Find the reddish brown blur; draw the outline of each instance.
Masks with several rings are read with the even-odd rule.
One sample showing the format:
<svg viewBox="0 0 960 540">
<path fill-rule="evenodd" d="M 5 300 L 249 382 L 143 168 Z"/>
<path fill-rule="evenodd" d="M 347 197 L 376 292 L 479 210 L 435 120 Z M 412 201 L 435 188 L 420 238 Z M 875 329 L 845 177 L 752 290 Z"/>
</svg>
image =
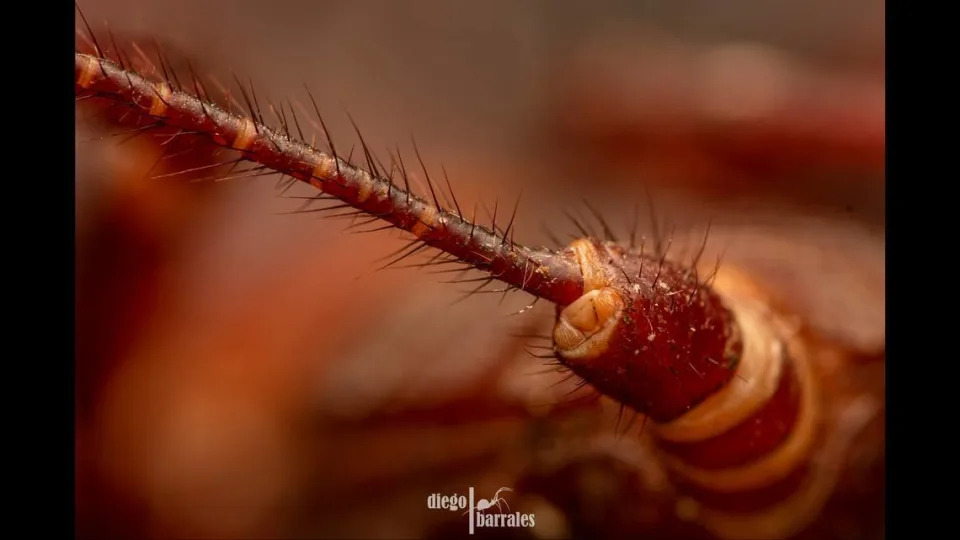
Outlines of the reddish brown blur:
<svg viewBox="0 0 960 540">
<path fill-rule="evenodd" d="M 616 437 L 617 407 L 565 383 L 522 349 L 532 342 L 510 334 L 549 333 L 554 313 L 547 304 L 513 317 L 530 297 L 481 294 L 451 306 L 473 284 L 441 284 L 452 276 L 413 269 L 376 271 L 378 258 L 403 246 L 396 233 L 342 233 L 349 221 L 285 215 L 303 202 L 279 198 L 272 178 L 192 183 L 184 177 L 147 178 L 210 163 L 212 151 L 203 148 L 157 163 L 165 135 L 88 139 L 121 132 L 93 102 L 77 107 L 77 522 L 80 537 L 447 537 L 466 533 L 465 516 L 426 508 L 426 496 L 475 488 L 484 497 L 507 485 L 510 508 L 538 515 L 531 537 L 602 536 L 684 537 L 703 533 L 683 520 L 636 420 L 627 436 Z M 352 112 L 375 150 L 406 144 L 412 131 L 430 167 L 446 166 L 462 205 L 512 201 L 523 187 L 516 241 L 549 244 L 538 223 L 545 220 L 558 235 L 576 232 L 561 214 L 586 196 L 622 232 L 632 219 L 634 201 L 641 201 L 641 233 L 651 234 L 641 180 L 652 187 L 660 219 L 676 224 L 675 254 L 693 257 L 708 218 L 714 221 L 705 261 L 723 252 L 723 263 L 747 268 L 771 291 L 831 360 L 822 379 L 839 413 L 861 396 L 880 401 L 881 410 L 858 435 L 836 498 L 804 534 L 808 537 L 882 537 L 884 297 L 883 170 L 883 5 L 875 1 L 841 8 L 826 0 L 772 8 L 747 0 L 726 5 L 723 16 L 701 2 L 675 2 L 672 7 L 626 10 L 604 5 L 540 7 L 510 2 L 454 7 L 442 2 L 125 2 L 106 0 L 80 4 L 95 27 L 106 18 L 122 42 L 159 38 L 172 57 L 187 57 L 198 71 L 227 83 L 232 69 L 255 80 L 261 105 L 270 97 L 305 99 L 299 82 L 307 81 L 344 145 L 354 144 L 343 107 Z M 298 186 L 287 195 L 312 195 Z"/>
</svg>

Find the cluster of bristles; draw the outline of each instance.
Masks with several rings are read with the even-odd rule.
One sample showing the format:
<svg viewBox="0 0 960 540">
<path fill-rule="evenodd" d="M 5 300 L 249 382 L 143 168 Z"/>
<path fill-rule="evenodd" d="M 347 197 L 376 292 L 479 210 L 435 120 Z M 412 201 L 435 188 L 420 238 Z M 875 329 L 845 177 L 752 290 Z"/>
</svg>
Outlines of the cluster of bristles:
<svg viewBox="0 0 960 540">
<path fill-rule="evenodd" d="M 227 167 L 226 172 L 203 179 L 222 180 L 279 174 L 278 187 L 284 195 L 298 180 L 322 191 L 314 196 L 292 198 L 306 201 L 295 213 L 321 213 L 329 217 L 354 219 L 347 229 L 357 232 L 372 232 L 396 228 L 409 232 L 416 237 L 386 257 L 380 268 L 402 267 L 429 268 L 438 273 L 462 273 L 449 283 L 479 283 L 465 295 L 527 291 L 535 300 L 518 312 L 526 311 L 542 297 L 562 307 L 577 301 L 585 292 L 584 267 L 570 246 L 555 251 L 545 248 L 530 248 L 514 242 L 514 226 L 520 199 L 514 204 L 506 227 L 497 226 L 498 202 L 493 205 L 490 228 L 477 223 L 477 204 L 467 220 L 444 168 L 444 186 L 432 180 L 415 141 L 413 147 L 430 199 L 417 196 L 411 186 L 418 178 L 409 172 L 398 147 L 390 155 L 390 167 L 386 166 L 368 146 L 352 117 L 348 116 L 359 140 L 363 167 L 354 162 L 355 146 L 345 154 L 338 151 L 311 92 L 306 89 L 316 118 L 306 120 L 325 137 L 328 153 L 317 149 L 315 135 L 308 145 L 296 110 L 301 103 L 266 103 L 277 124 L 269 127 L 252 84 L 245 85 L 234 75 L 244 107 L 221 85 L 224 107 L 216 103 L 188 62 L 190 86 L 181 84 L 180 77 L 157 44 L 155 64 L 136 44 L 132 45 L 142 69 L 119 47 L 110 33 L 113 54 L 110 58 L 87 25 L 87 35 L 77 30 L 92 52 L 77 52 L 75 65 L 77 101 L 100 97 L 125 110 L 116 122 L 136 126 L 127 133 L 130 138 L 167 129 L 177 130 L 160 144 L 165 147 L 182 136 L 199 136 L 219 147 L 240 152 L 240 157 L 159 176 L 185 175 Z M 610 259 L 607 264 L 618 269 L 627 284 L 643 283 L 646 291 L 654 295 L 661 275 L 666 262 L 671 240 L 663 244 L 651 203 L 654 243 L 653 254 L 645 253 L 645 242 L 637 243 L 637 219 L 640 208 L 636 207 L 628 247 L 615 247 L 629 265 Z M 703 284 L 695 273 L 707 236 L 682 281 L 693 280 L 688 303 L 694 303 Z M 601 212 L 584 201 L 610 246 L 619 242 Z M 565 213 L 583 237 L 599 238 L 587 220 Z M 398 264 L 430 247 L 439 250 L 425 262 L 403 265 Z M 464 278 L 461 274 L 474 269 L 487 273 L 481 278 Z M 545 356 L 564 369 L 567 363 L 553 353 Z M 649 275 L 645 276 L 645 262 L 657 268 L 651 284 Z M 496 279 L 507 284 L 503 289 L 484 290 Z M 560 246 L 565 244 L 548 231 L 548 235 Z M 319 202 L 332 202 L 320 208 L 310 206 Z M 143 75 L 143 70 L 157 75 L 151 78 Z M 574 391 L 591 381 L 584 379 Z M 240 169 L 245 161 L 254 165 Z M 670 312 L 676 298 L 670 297 Z M 387 224 L 372 226 L 381 219 Z"/>
<path fill-rule="evenodd" d="M 105 52 L 88 28 L 90 39 L 78 32 L 82 39 L 89 42 L 94 54 L 76 53 L 78 101 L 98 96 L 126 109 L 117 121 L 136 126 L 126 134 L 132 137 L 170 127 L 178 130 L 161 143 L 165 146 L 177 138 L 193 135 L 203 137 L 223 148 L 241 151 L 239 157 L 163 176 L 226 168 L 226 172 L 206 178 L 221 180 L 280 174 L 278 185 L 284 194 L 298 180 L 323 190 L 315 196 L 301 197 L 307 204 L 296 212 L 313 212 L 356 220 L 348 228 L 365 233 L 398 227 L 418 237 L 399 250 L 383 267 L 390 267 L 431 246 L 442 251 L 429 261 L 415 266 L 462 263 L 468 268 L 491 272 L 490 282 L 498 278 L 508 283 L 508 290 L 523 289 L 537 296 L 561 302 L 572 297 L 569 293 L 558 295 L 544 282 L 561 280 L 576 281 L 575 269 L 543 248 L 532 249 L 518 244 L 513 240 L 513 229 L 520 198 L 514 205 L 506 228 L 497 225 L 498 202 L 494 206 L 489 227 L 477 223 L 477 207 L 469 220 L 463 211 L 444 168 L 446 191 L 432 179 L 414 141 L 413 147 L 431 198 L 427 200 L 415 194 L 410 184 L 418 179 L 408 169 L 398 148 L 390 154 L 390 167 L 385 166 L 365 142 L 353 119 L 349 118 L 359 138 L 365 168 L 354 162 L 354 148 L 344 155 L 332 139 L 313 96 L 307 91 L 316 118 L 307 120 L 325 136 L 328 153 L 315 148 L 316 136 L 308 145 L 294 103 L 267 104 L 279 126 L 269 127 L 252 84 L 247 87 L 234 75 L 246 112 L 222 85 L 224 108 L 216 104 L 188 62 L 190 87 L 184 85 L 158 46 L 154 64 L 138 45 L 132 46 L 148 72 L 162 73 L 162 77 L 148 78 L 132 68 L 134 61 L 114 44 L 112 58 Z M 310 208 L 313 203 L 330 201 L 335 203 L 319 208 Z M 369 228 L 377 220 L 388 221 L 385 225 Z M 243 162 L 255 163 L 249 168 L 240 168 Z"/>
</svg>

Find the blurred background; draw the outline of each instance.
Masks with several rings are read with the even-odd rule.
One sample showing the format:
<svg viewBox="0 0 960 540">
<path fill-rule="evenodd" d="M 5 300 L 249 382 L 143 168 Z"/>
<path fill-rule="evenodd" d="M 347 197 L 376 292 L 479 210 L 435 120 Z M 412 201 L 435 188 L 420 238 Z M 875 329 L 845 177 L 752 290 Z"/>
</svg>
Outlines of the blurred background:
<svg viewBox="0 0 960 540">
<path fill-rule="evenodd" d="M 375 270 L 403 241 L 399 233 L 350 234 L 346 221 L 288 214 L 303 202 L 282 197 L 272 177 L 199 182 L 211 172 L 163 176 L 226 158 L 183 137 L 164 148 L 157 133 L 129 138 L 116 110 L 90 100 L 78 104 L 76 133 L 77 253 L 76 403 L 77 521 L 79 537 L 381 537 L 445 537 L 466 533 L 461 516 L 427 509 L 427 495 L 514 486 L 511 507 L 537 514 L 537 526 L 522 535 L 557 537 L 629 534 L 687 537 L 701 532 L 678 519 L 666 484 L 635 423 L 629 435 L 617 436 L 617 408 L 551 371 L 524 350 L 536 341 L 514 335 L 549 333 L 553 306 L 542 305 L 513 316 L 532 299 L 522 294 L 478 294 L 459 303 L 466 286 L 439 283 L 451 276 L 414 269 Z M 339 146 L 356 143 L 346 112 L 356 119 L 368 144 L 383 156 L 397 145 L 410 158 L 412 133 L 432 173 L 447 170 L 462 206 L 510 202 L 524 192 L 515 230 L 518 243 L 553 245 L 545 228 L 565 242 L 577 231 L 563 211 L 586 216 L 585 198 L 625 236 L 639 203 L 641 234 L 652 235 L 648 190 L 662 231 L 674 231 L 674 255 L 692 258 L 708 221 L 713 225 L 705 257 L 747 269 L 823 340 L 849 353 L 844 392 L 873 394 L 882 404 L 884 344 L 884 2 L 672 0 L 668 2 L 214 1 L 85 0 L 80 5 L 102 43 L 107 43 L 104 21 L 126 50 L 158 43 L 178 67 L 189 61 L 201 77 L 227 85 L 232 72 L 255 83 L 259 101 L 307 101 L 302 83 L 309 85 Z M 840 494 L 805 532 L 811 537 L 882 538 L 882 417 L 864 441 L 848 498 Z M 285 195 L 310 196 L 311 188 L 297 185 Z"/>
</svg>

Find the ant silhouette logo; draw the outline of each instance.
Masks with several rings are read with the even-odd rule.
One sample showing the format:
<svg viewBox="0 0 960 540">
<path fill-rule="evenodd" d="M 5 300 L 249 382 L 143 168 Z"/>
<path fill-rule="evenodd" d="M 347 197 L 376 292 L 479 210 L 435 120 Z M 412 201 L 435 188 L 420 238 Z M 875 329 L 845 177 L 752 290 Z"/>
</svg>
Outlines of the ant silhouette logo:
<svg viewBox="0 0 960 540">
<path fill-rule="evenodd" d="M 531 527 L 535 526 L 535 515 L 517 512 L 513 512 L 509 504 L 501 494 L 505 492 L 513 492 L 513 488 L 505 487 L 499 488 L 490 499 L 475 499 L 475 488 L 470 486 L 466 497 L 457 494 L 444 496 L 438 493 L 429 496 L 427 502 L 430 509 L 445 509 L 453 511 L 464 509 L 466 510 L 460 515 L 469 514 L 469 534 L 474 534 L 476 528 L 502 528 Z M 496 506 L 498 513 L 486 512 Z M 507 513 L 503 513 L 506 506 Z"/>
</svg>

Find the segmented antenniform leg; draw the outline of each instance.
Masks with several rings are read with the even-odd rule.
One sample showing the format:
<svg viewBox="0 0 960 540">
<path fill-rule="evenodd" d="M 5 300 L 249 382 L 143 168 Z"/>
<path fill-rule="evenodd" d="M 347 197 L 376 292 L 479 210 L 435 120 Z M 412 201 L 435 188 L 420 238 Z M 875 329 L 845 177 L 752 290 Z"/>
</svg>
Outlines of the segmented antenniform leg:
<svg viewBox="0 0 960 540">
<path fill-rule="evenodd" d="M 405 186 L 395 186 L 390 178 L 377 174 L 373 159 L 368 159 L 371 170 L 361 169 L 337 154 L 331 143 L 331 153 L 323 152 L 304 142 L 263 124 L 253 104 L 248 117 L 226 111 L 201 97 L 175 88 L 168 80 L 155 81 L 119 65 L 99 54 L 93 55 L 76 52 L 75 57 L 75 85 L 78 92 L 95 95 L 132 107 L 157 122 L 205 136 L 217 145 L 240 152 L 243 158 L 304 182 L 370 216 L 376 217 L 414 235 L 418 244 L 437 248 L 478 269 L 486 271 L 505 283 L 551 301 L 566 304 L 577 298 L 581 292 L 580 278 L 575 262 L 565 255 L 521 245 L 510 240 L 509 229 L 499 233 L 495 224 L 488 228 L 466 219 L 461 213 L 442 208 L 434 195 L 430 201 L 411 193 L 405 168 L 400 164 Z"/>
</svg>

